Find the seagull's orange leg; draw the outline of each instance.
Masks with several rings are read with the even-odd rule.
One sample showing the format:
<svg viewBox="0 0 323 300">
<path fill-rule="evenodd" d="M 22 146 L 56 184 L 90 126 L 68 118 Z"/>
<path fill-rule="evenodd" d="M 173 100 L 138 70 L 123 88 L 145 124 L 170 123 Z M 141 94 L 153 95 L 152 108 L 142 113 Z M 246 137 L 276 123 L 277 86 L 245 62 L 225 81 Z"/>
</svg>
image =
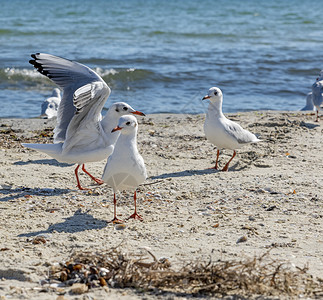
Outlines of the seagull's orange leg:
<svg viewBox="0 0 323 300">
<path fill-rule="evenodd" d="M 123 223 L 123 221 L 117 218 L 116 211 L 116 201 L 115 192 L 114 195 L 114 218 L 110 221 L 107 223 L 118 223 L 116 224 L 120 223 Z"/>
<path fill-rule="evenodd" d="M 139 215 L 137 214 L 136 203 L 136 190 L 134 193 L 134 203 L 135 209 L 134 213 L 127 219 L 134 218 L 132 219 L 137 219 L 141 221 L 144 219 Z"/>
<path fill-rule="evenodd" d="M 208 169 L 214 169 L 218 170 L 218 163 L 220 151 L 218 150 L 217 149 L 217 154 L 215 166 Z"/>
<path fill-rule="evenodd" d="M 217 148 L 217 155 L 216 160 L 215 169 L 218 170 L 218 161 L 220 152 Z"/>
<path fill-rule="evenodd" d="M 89 175 L 91 179 L 100 185 L 104 183 L 105 182 L 100 179 L 95 177 L 88 172 L 85 168 L 85 164 L 82 165 L 82 170 L 88 175 Z"/>
<path fill-rule="evenodd" d="M 236 155 L 236 151 L 234 149 L 234 152 L 231 158 L 227 163 L 222 170 L 223 171 L 228 171 L 228 167 L 230 163 Z"/>
<path fill-rule="evenodd" d="M 76 169 L 75 170 L 75 174 L 77 181 L 77 187 L 81 190 L 90 190 L 86 188 L 84 188 L 82 187 L 79 180 L 78 174 L 78 170 L 80 166 L 81 165 L 77 165 Z"/>
</svg>

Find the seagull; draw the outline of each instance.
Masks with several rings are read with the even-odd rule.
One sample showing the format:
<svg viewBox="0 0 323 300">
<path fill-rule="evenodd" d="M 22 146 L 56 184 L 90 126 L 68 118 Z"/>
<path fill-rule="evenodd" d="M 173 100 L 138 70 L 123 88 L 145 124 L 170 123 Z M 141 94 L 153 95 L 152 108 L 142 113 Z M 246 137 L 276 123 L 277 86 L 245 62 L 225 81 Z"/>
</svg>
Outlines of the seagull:
<svg viewBox="0 0 323 300">
<path fill-rule="evenodd" d="M 117 141 L 112 155 L 109 157 L 102 176 L 102 180 L 107 184 L 113 188 L 114 196 L 114 219 L 109 222 L 119 223 L 124 222 L 117 218 L 116 209 L 116 197 L 115 195 L 117 191 L 128 190 L 134 191 L 134 213 L 127 219 L 134 218 L 132 219 L 144 220 L 137 212 L 136 203 L 136 189 L 138 185 L 144 182 L 147 177 L 147 174 L 143 158 L 139 153 L 137 147 L 137 137 L 138 123 L 136 117 L 129 115 L 121 116 L 117 125 L 112 131 L 114 133 L 118 131 L 122 131 Z"/>
<path fill-rule="evenodd" d="M 144 116 L 142 112 L 136 110 L 126 103 L 122 102 L 115 103 L 110 106 L 105 116 L 102 118 L 101 111 L 110 93 L 110 88 L 98 74 L 86 66 L 82 64 L 49 54 L 39 53 L 31 55 L 33 59 L 29 61 L 40 73 L 46 76 L 59 86 L 63 93 L 62 101 L 59 106 L 57 117 L 57 122 L 54 132 L 54 144 L 21 144 L 25 147 L 33 149 L 47 154 L 60 162 L 78 164 L 75 170 L 75 174 L 77 181 L 77 187 L 81 190 L 88 190 L 81 186 L 78 175 L 78 170 L 81 165 L 83 171 L 93 180 L 99 184 L 104 182 L 100 179 L 95 177 L 88 172 L 85 168 L 85 163 L 100 161 L 107 158 L 113 152 L 114 146 L 119 135 L 117 134 L 112 135 L 111 131 L 121 116 L 129 113 Z"/>
<path fill-rule="evenodd" d="M 233 158 L 235 157 L 236 153 L 235 149 L 239 148 L 246 144 L 251 143 L 255 143 L 260 141 L 255 135 L 248 131 L 244 129 L 238 124 L 226 118 L 222 112 L 222 108 L 223 96 L 222 92 L 218 87 L 213 87 L 209 89 L 208 94 L 204 96 L 202 100 L 209 99 L 210 101 L 204 125 L 204 131 L 207 139 L 213 144 L 217 147 L 217 154 L 216 163 L 214 169 L 218 169 L 218 160 L 220 152 L 219 149 L 230 149 L 234 151 L 231 158 L 224 167 L 221 171 L 228 171 L 228 167 Z"/>
<path fill-rule="evenodd" d="M 302 111 L 311 111 L 315 110 L 315 105 L 314 107 L 312 96 L 312 92 L 309 92 L 306 97 L 306 105 L 301 109 L 299 110 Z"/>
<path fill-rule="evenodd" d="M 313 103 L 316 108 L 316 118 L 315 122 L 318 122 L 319 118 L 319 113 L 320 105 L 322 104 L 323 100 L 323 94 L 322 96 L 323 90 L 323 80 L 319 80 L 321 81 L 316 81 L 312 86 L 312 99 Z"/>
<path fill-rule="evenodd" d="M 299 111 L 305 111 L 309 110 L 311 111 L 316 110 L 314 105 L 313 102 L 313 93 L 311 92 L 309 92 L 306 97 L 306 105 Z M 321 81 L 323 80 L 323 70 L 321 70 L 317 78 L 316 77 L 316 82 Z M 319 92 L 316 92 L 317 96 L 319 96 L 318 93 Z M 323 97 L 323 93 L 322 91 L 322 95 Z"/>
<path fill-rule="evenodd" d="M 50 119 L 57 116 L 57 112 L 61 99 L 60 91 L 58 88 L 54 88 L 54 89 L 51 96 L 49 98 L 45 99 L 41 106 L 41 117 Z"/>
</svg>

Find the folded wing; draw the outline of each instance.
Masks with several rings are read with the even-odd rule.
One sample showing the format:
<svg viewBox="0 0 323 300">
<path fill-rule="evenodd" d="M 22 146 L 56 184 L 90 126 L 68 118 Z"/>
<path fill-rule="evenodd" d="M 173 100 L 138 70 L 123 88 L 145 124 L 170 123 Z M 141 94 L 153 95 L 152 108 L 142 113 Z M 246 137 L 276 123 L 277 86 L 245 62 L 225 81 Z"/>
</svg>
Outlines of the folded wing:
<svg viewBox="0 0 323 300">
<path fill-rule="evenodd" d="M 227 132 L 238 141 L 239 144 L 253 143 L 261 141 L 255 136 L 255 135 L 247 130 L 243 129 L 240 125 L 234 122 L 230 122 L 230 124 L 226 124 L 227 128 Z"/>
</svg>

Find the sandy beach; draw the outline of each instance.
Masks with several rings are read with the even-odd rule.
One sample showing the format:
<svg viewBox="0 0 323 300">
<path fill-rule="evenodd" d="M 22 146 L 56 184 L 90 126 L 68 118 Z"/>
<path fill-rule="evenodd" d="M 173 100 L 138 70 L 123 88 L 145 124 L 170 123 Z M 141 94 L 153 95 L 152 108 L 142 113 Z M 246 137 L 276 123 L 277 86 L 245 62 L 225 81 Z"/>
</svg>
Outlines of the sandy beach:
<svg viewBox="0 0 323 300">
<path fill-rule="evenodd" d="M 140 293 L 134 289 L 124 289 L 107 287 L 92 289 L 81 295 L 72 294 L 70 288 L 48 283 L 49 269 L 59 263 L 68 261 L 74 251 L 109 249 L 118 245 L 126 251 L 138 251 L 146 248 L 158 258 L 165 257 L 174 265 L 187 261 L 202 260 L 233 260 L 262 255 L 270 249 L 270 258 L 282 260 L 293 269 L 308 267 L 308 274 L 323 278 L 323 202 L 322 193 L 323 173 L 322 150 L 322 120 L 316 124 L 311 113 L 295 112 L 256 111 L 226 115 L 232 120 L 236 121 L 245 128 L 258 135 L 262 142 L 248 145 L 238 150 L 228 172 L 207 169 L 215 165 L 216 150 L 205 138 L 203 131 L 204 115 L 157 114 L 139 118 L 138 147 L 145 161 L 148 174 L 146 182 L 137 191 L 138 211 L 145 221 L 129 220 L 121 231 L 109 222 L 113 217 L 113 193 L 111 188 L 104 185 L 98 186 L 81 172 L 80 180 L 84 186 L 91 187 L 91 191 L 81 191 L 77 189 L 74 173 L 75 166 L 59 163 L 44 154 L 21 147 L 22 142 L 50 143 L 55 120 L 31 119 L 0 119 L 1 144 L 0 153 L 0 254 L 0 299 L 181 299 L 180 295 L 160 295 Z M 133 212 L 132 193 L 117 194 L 118 216 L 126 218 Z M 87 170 L 100 178 L 106 161 L 87 164 Z M 220 167 L 231 157 L 233 151 L 223 150 L 220 157 Z"/>
</svg>

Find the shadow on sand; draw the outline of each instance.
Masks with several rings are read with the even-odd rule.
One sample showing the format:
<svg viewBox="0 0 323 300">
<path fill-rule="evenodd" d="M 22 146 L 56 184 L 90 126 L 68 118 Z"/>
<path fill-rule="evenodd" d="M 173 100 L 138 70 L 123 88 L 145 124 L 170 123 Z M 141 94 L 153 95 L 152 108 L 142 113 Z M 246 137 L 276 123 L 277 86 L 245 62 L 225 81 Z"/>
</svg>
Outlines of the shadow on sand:
<svg viewBox="0 0 323 300">
<path fill-rule="evenodd" d="M 217 173 L 222 171 L 220 170 L 219 170 L 208 168 L 209 169 L 189 170 L 180 171 L 178 172 L 166 173 L 154 176 L 151 176 L 150 179 L 154 180 L 158 179 L 173 178 L 178 177 L 182 177 L 198 175 L 205 175 Z M 240 171 L 247 168 L 246 166 L 242 166 L 238 167 L 239 164 L 237 163 L 229 167 L 229 172 L 235 172 Z"/>
<path fill-rule="evenodd" d="M 52 233 L 54 231 L 59 232 L 72 233 L 81 232 L 87 230 L 101 229 L 107 226 L 108 222 L 104 220 L 100 220 L 95 218 L 87 212 L 82 212 L 81 209 L 78 209 L 73 216 L 65 218 L 65 221 L 60 223 L 54 224 L 49 226 L 47 230 L 44 230 L 26 233 L 20 234 L 19 237 L 33 237 L 39 235 Z"/>
<path fill-rule="evenodd" d="M 22 161 L 18 161 L 13 164 L 16 165 L 24 165 L 35 164 L 52 165 L 63 167 L 69 167 L 74 165 L 72 164 L 64 163 L 60 163 L 54 159 L 39 159 L 41 160 L 36 160 Z"/>
<path fill-rule="evenodd" d="M 39 188 L 31 188 L 21 187 L 23 188 L 9 189 L 2 189 L 0 190 L 3 194 L 7 194 L 7 196 L 1 197 L 0 202 L 3 202 L 17 199 L 25 196 L 26 195 L 36 195 L 49 196 L 66 194 L 71 192 L 71 190 L 69 189 L 63 189 L 57 188 L 53 189 L 47 188 L 43 189 Z"/>
</svg>

